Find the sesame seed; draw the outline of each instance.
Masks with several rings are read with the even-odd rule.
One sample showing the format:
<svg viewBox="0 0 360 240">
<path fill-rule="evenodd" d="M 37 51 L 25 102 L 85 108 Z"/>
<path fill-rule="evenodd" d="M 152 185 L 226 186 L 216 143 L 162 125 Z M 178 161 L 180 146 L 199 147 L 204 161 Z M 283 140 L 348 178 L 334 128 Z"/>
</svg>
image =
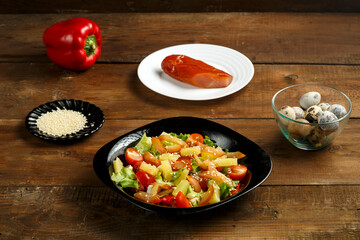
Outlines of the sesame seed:
<svg viewBox="0 0 360 240">
<path fill-rule="evenodd" d="M 53 136 L 58 137 L 78 132 L 84 128 L 87 121 L 86 117 L 80 112 L 65 109 L 61 109 L 57 108 L 58 109 L 41 115 L 37 120 L 36 123 L 40 131 Z"/>
</svg>

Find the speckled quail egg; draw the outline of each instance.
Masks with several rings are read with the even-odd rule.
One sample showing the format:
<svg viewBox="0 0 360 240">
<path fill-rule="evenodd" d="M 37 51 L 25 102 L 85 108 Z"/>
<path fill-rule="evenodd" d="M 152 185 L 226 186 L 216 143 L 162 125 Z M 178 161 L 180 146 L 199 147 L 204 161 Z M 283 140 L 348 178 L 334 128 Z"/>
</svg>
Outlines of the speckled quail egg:
<svg viewBox="0 0 360 240">
<path fill-rule="evenodd" d="M 284 106 L 279 109 L 279 113 L 280 113 L 290 119 L 291 119 L 295 120 L 296 116 L 295 112 L 292 107 L 288 106 Z M 287 126 L 289 122 L 290 121 L 284 118 L 280 117 L 280 120 L 283 125 Z"/>
<path fill-rule="evenodd" d="M 301 96 L 300 101 L 300 106 L 304 109 L 308 109 L 310 106 L 317 105 L 319 104 L 321 100 L 321 96 L 320 93 L 316 92 L 308 92 Z"/>
<path fill-rule="evenodd" d="M 331 104 L 330 111 L 335 114 L 338 119 L 339 119 L 346 115 L 347 111 L 345 107 L 339 104 L 333 104 L 332 106 Z"/>
<path fill-rule="evenodd" d="M 318 104 L 319 108 L 320 106 L 322 110 L 325 111 L 329 111 L 329 110 L 331 106 L 329 103 L 322 103 Z"/>
<path fill-rule="evenodd" d="M 305 119 L 298 119 L 295 121 L 301 122 L 303 123 L 291 122 L 289 122 L 288 126 L 288 130 L 291 136 L 296 139 L 300 138 L 304 138 L 308 135 L 310 134 L 312 128 L 311 125 L 305 124 L 301 124 L 304 123 L 310 123 Z"/>
<path fill-rule="evenodd" d="M 314 105 L 310 107 L 306 110 L 305 115 L 305 119 L 309 121 L 311 123 L 316 123 L 318 121 L 318 117 L 319 117 L 322 111 L 322 110 L 319 106 L 315 105 Z"/>
<path fill-rule="evenodd" d="M 296 107 L 292 107 L 295 113 L 296 117 L 296 119 L 304 119 L 305 115 L 305 113 L 303 109 L 299 107 L 295 106 Z"/>
<path fill-rule="evenodd" d="M 321 129 L 325 130 L 323 131 L 331 132 L 335 131 L 338 129 L 339 123 L 333 121 L 335 121 L 338 119 L 335 114 L 329 111 L 323 111 L 320 115 L 318 119 L 318 123 L 322 125 L 319 125 Z M 330 122 L 335 122 L 333 123 L 332 123 Z M 328 124 L 323 124 L 326 123 Z"/>
<path fill-rule="evenodd" d="M 318 126 L 317 126 L 313 128 L 307 138 L 308 138 L 309 142 L 313 144 L 317 147 L 320 147 L 322 145 L 322 141 L 323 141 L 326 135 L 324 131 Z"/>
</svg>

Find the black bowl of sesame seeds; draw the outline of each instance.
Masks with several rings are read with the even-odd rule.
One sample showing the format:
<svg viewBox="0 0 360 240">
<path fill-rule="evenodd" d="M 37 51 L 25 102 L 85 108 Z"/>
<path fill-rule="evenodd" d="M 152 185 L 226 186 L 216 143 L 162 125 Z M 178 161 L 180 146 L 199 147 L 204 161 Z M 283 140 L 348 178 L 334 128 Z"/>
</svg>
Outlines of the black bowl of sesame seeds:
<svg viewBox="0 0 360 240">
<path fill-rule="evenodd" d="M 100 129 L 103 124 L 105 119 L 102 111 L 100 108 L 93 104 L 79 100 L 59 100 L 43 104 L 34 109 L 27 115 L 25 123 L 26 127 L 30 133 L 40 138 L 51 141 L 62 142 L 62 143 L 80 140 L 90 135 Z"/>
</svg>

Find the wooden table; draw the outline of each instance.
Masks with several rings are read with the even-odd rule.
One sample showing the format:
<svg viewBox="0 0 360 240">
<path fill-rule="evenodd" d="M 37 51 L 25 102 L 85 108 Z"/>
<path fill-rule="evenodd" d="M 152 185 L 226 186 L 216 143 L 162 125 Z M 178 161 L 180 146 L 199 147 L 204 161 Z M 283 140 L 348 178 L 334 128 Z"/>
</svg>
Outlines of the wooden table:
<svg viewBox="0 0 360 240">
<path fill-rule="evenodd" d="M 0 17 L 0 187 L 0 239 L 244 239 L 360 239 L 360 60 L 360 17 L 359 13 L 251 12 L 233 12 L 222 5 L 219 12 L 201 11 L 183 13 L 178 5 L 173 12 L 165 12 L 171 7 L 162 5 L 161 10 L 140 11 L 141 4 L 134 6 L 134 11 L 120 11 L 116 4 L 109 5 L 102 13 L 93 9 L 94 5 L 71 13 L 71 7 L 66 8 L 63 15 L 60 7 L 50 12 L 52 4 L 43 6 L 37 1 L 38 10 L 13 10 L 5 4 Z M 274 165 L 272 173 L 266 182 L 253 191 L 228 205 L 211 211 L 189 216 L 169 216 L 146 211 L 131 204 L 107 188 L 95 175 L 92 165 L 94 155 L 104 144 L 129 131 L 156 120 L 176 116 L 193 116 L 209 119 L 229 127 L 257 143 L 270 155 Z M 165 47 L 185 43 L 205 43 L 221 45 L 243 52 L 254 63 L 255 74 L 251 82 L 242 90 L 224 98 L 207 101 L 182 101 L 162 96 L 148 89 L 139 81 L 136 71 L 141 60 L 149 54 Z M 271 107 L 271 99 L 275 92 L 289 85 L 310 82 L 325 83 L 341 90 L 350 97 L 353 103 L 351 118 L 343 132 L 332 144 L 319 151 L 304 151 L 296 149 L 281 134 L 274 120 Z M 24 118 L 34 107 L 57 99 L 78 99 L 94 103 L 103 110 L 106 117 L 103 127 L 91 137 L 73 145 L 59 145 L 36 138 L 25 129 Z M 82 73 L 60 68 L 48 59 L 42 39 L 43 30 L 56 22 L 78 16 L 90 18 L 101 27 L 103 39 L 102 56 L 92 68 Z M 19 6 L 26 5 L 25 1 L 19 1 Z M 215 10 L 216 1 L 211 1 Z M 112 5 L 117 12 L 111 12 Z M 320 1 L 325 6 L 327 1 Z"/>
</svg>

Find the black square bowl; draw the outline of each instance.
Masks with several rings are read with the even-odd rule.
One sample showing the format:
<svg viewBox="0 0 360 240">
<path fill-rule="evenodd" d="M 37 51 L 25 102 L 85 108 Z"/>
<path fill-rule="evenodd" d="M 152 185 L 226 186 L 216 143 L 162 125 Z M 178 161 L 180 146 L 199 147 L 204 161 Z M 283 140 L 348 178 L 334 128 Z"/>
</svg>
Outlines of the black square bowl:
<svg viewBox="0 0 360 240">
<path fill-rule="evenodd" d="M 172 118 L 164 119 L 149 124 L 134 130 L 113 140 L 105 145 L 94 155 L 93 166 L 98 177 L 109 187 L 124 198 L 136 205 L 147 210 L 163 213 L 174 214 L 191 214 L 200 212 L 215 208 L 228 203 L 250 192 L 264 182 L 268 177 L 272 170 L 272 162 L 268 154 L 260 147 L 256 144 L 240 134 L 222 125 L 206 119 L 190 117 L 176 117 Z M 217 145 L 224 149 L 229 149 L 229 151 L 242 151 L 247 157 L 246 162 L 250 171 L 252 172 L 252 177 L 248 186 L 241 192 L 231 197 L 214 204 L 204 206 L 188 208 L 181 208 L 169 207 L 146 203 L 138 200 L 115 185 L 110 178 L 109 167 L 117 156 L 124 154 L 126 149 L 135 145 L 141 138 L 144 133 L 148 136 L 159 136 L 162 132 L 187 133 L 198 133 L 209 136 L 211 140 L 215 141 Z"/>
</svg>

